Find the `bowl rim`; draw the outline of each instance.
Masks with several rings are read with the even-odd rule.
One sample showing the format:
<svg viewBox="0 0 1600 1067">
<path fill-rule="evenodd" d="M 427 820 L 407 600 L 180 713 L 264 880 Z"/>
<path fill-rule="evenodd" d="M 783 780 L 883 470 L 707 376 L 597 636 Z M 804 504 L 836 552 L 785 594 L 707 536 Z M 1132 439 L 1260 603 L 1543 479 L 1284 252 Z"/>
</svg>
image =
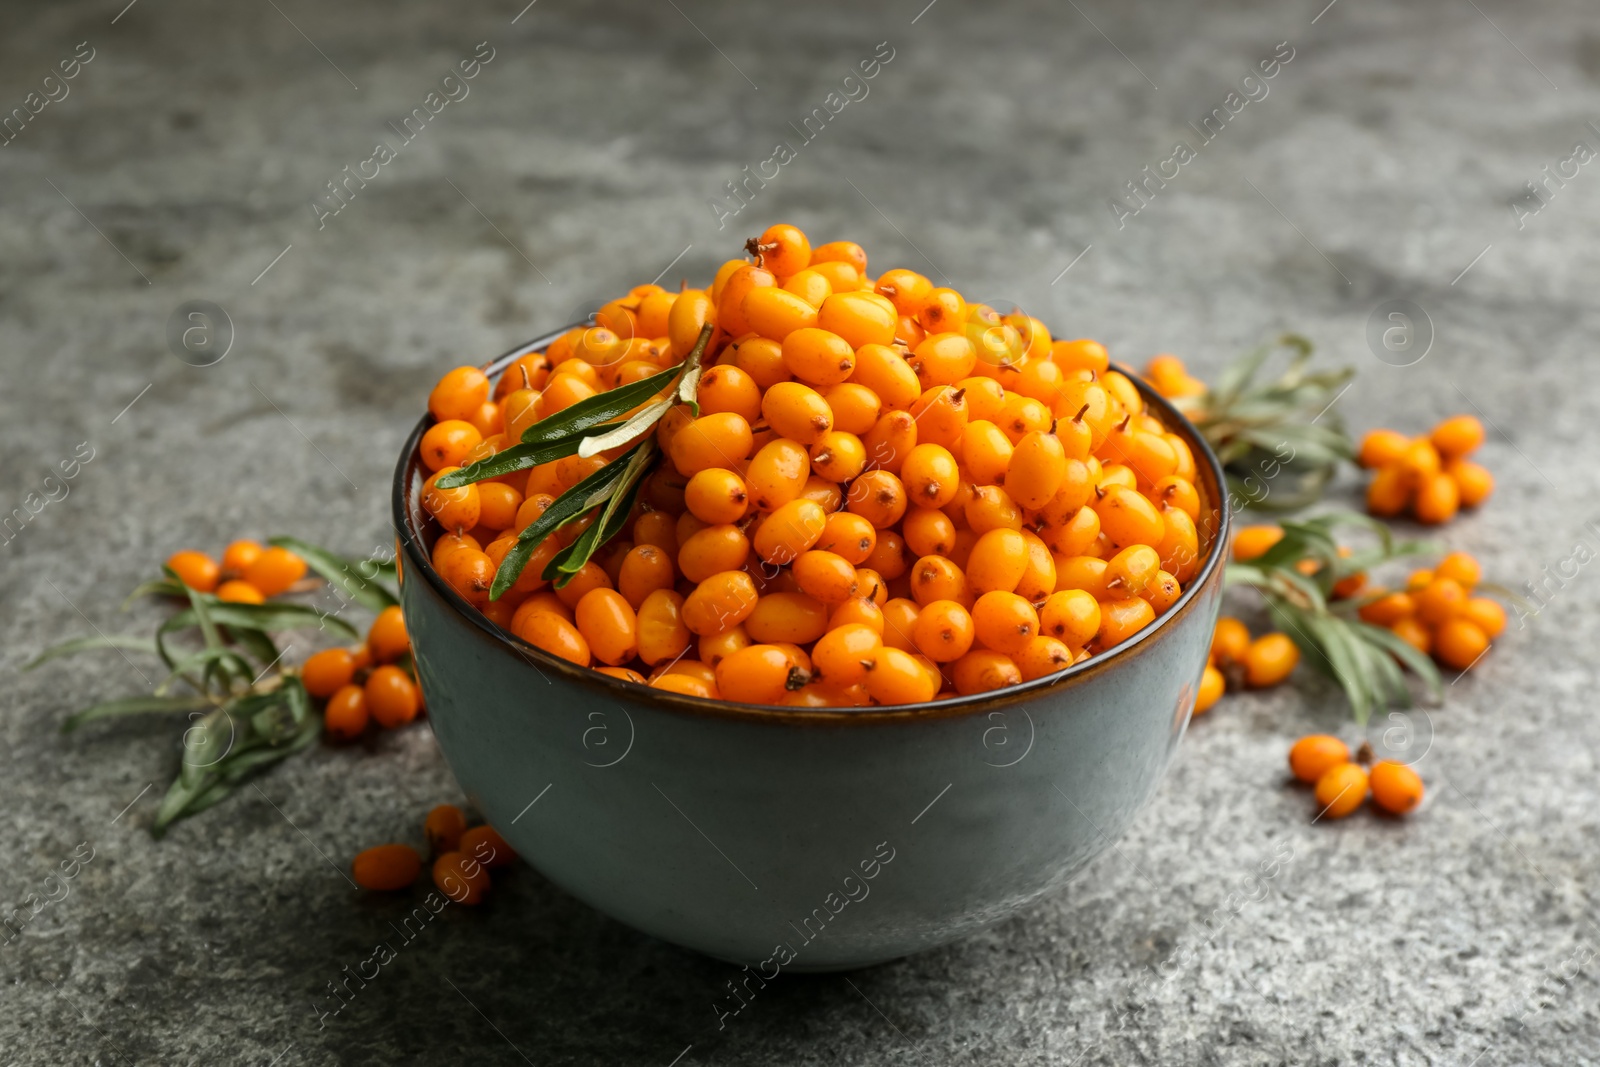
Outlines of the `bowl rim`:
<svg viewBox="0 0 1600 1067">
<path fill-rule="evenodd" d="M 407 437 L 397 463 L 392 490 L 392 518 L 399 549 L 406 558 L 400 571 L 422 576 L 442 602 L 484 637 L 505 647 L 542 672 L 548 670 L 614 698 L 641 702 L 700 718 L 732 719 L 750 723 L 832 725 L 927 721 L 984 714 L 1053 691 L 1083 684 L 1153 648 L 1154 642 L 1188 612 L 1222 566 L 1232 522 L 1225 472 L 1213 449 L 1187 417 L 1136 374 L 1118 364 L 1110 364 L 1132 382 L 1148 407 L 1155 407 L 1171 431 L 1181 434 L 1200 468 L 1209 473 L 1208 495 L 1214 499 L 1217 527 L 1201 570 L 1180 595 L 1179 601 L 1147 627 L 1117 645 L 1058 672 L 998 690 L 908 705 L 813 709 L 741 703 L 680 694 L 620 679 L 547 653 L 496 624 L 457 593 L 432 566 L 430 553 L 424 551 L 411 497 L 427 475 L 420 472 L 420 438 L 435 421 L 426 411 Z M 491 379 L 520 357 L 541 350 L 568 331 L 589 324 L 577 322 L 534 338 L 479 366 Z"/>
</svg>

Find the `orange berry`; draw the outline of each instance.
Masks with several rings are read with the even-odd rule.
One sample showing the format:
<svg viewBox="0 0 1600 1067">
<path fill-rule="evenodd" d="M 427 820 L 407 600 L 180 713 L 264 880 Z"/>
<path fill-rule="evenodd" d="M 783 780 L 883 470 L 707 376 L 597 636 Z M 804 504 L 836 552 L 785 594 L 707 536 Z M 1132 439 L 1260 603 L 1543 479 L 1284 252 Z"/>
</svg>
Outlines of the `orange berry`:
<svg viewBox="0 0 1600 1067">
<path fill-rule="evenodd" d="M 772 644 L 753 644 L 726 657 L 715 669 L 717 689 L 722 699 L 738 703 L 777 704 L 790 692 L 800 689 L 810 680 L 809 672 L 797 666 L 793 657 L 786 649 Z"/>
<path fill-rule="evenodd" d="M 595 588 L 584 594 L 574 609 L 575 623 L 595 658 L 606 665 L 619 666 L 633 659 L 637 652 L 637 618 L 633 608 L 622 594 L 611 588 Z"/>
<path fill-rule="evenodd" d="M 1467 670 L 1489 649 L 1490 640 L 1484 630 L 1468 619 L 1457 617 L 1449 620 L 1438 626 L 1433 635 L 1433 655 L 1446 665 L 1457 670 Z"/>
<path fill-rule="evenodd" d="M 1160 543 L 1165 533 L 1166 525 L 1157 509 L 1137 490 L 1120 486 L 1111 486 L 1093 506 L 1100 520 L 1101 530 L 1114 545 L 1121 547 L 1135 544 L 1154 545 Z"/>
<path fill-rule="evenodd" d="M 774 224 L 766 229 L 759 237 L 753 250 L 760 264 L 782 279 L 808 266 L 812 259 L 812 249 L 806 235 L 796 227 L 786 224 Z"/>
<path fill-rule="evenodd" d="M 1116 592 L 1117 596 L 1144 596 L 1161 571 L 1161 560 L 1154 548 L 1140 544 L 1122 549 L 1108 560 L 1105 574 L 1107 588 Z"/>
<path fill-rule="evenodd" d="M 876 662 L 876 657 L 883 644 L 881 635 L 869 625 L 861 624 L 834 625 L 817 641 L 812 653 L 813 664 L 824 680 L 831 686 L 846 687 L 863 682 Z"/>
<path fill-rule="evenodd" d="M 1209 663 L 1203 670 L 1193 710 L 1194 715 L 1203 714 L 1216 704 L 1225 691 L 1225 681 L 1221 672 Z"/>
<path fill-rule="evenodd" d="M 516 858 L 516 854 L 502 836 L 489 825 L 484 824 L 464 830 L 460 839 L 459 850 L 463 855 L 474 859 L 483 866 L 492 868 L 510 865 Z"/>
<path fill-rule="evenodd" d="M 1460 506 L 1468 508 L 1476 507 L 1492 493 L 1494 482 L 1493 477 L 1487 469 L 1475 463 L 1462 459 L 1453 459 L 1446 465 L 1445 472 L 1457 483 Z"/>
<path fill-rule="evenodd" d="M 917 345 L 908 363 L 915 372 L 924 390 L 939 385 L 952 385 L 971 374 L 977 362 L 977 353 L 972 343 L 964 334 L 948 332 L 935 332 L 930 328 L 929 335 Z"/>
<path fill-rule="evenodd" d="M 807 644 L 820 638 L 826 631 L 829 613 L 827 605 L 804 593 L 780 591 L 761 596 L 753 611 L 743 621 L 746 630 L 754 641 L 769 643 Z"/>
<path fill-rule="evenodd" d="M 1073 557 L 1057 557 L 1057 590 L 1081 590 L 1087 592 L 1097 600 L 1108 596 L 1106 570 L 1106 561 L 1097 557 L 1084 555 Z"/>
<path fill-rule="evenodd" d="M 821 392 L 832 413 L 834 430 L 859 436 L 866 433 L 875 425 L 882 413 L 882 401 L 874 391 L 856 381 L 832 385 Z"/>
<path fill-rule="evenodd" d="M 341 689 L 350 684 L 355 672 L 355 660 L 350 651 L 342 648 L 330 648 L 318 652 L 307 658 L 301 668 L 301 681 L 308 694 L 317 699 L 329 698 Z"/>
<path fill-rule="evenodd" d="M 878 532 L 871 522 L 859 515 L 840 510 L 827 516 L 821 536 L 814 547 L 818 550 L 834 553 L 852 565 L 857 566 L 864 564 L 872 554 L 878 543 Z"/>
<path fill-rule="evenodd" d="M 473 366 L 460 366 L 446 373 L 439 381 L 430 394 L 428 404 L 430 412 L 436 420 L 442 421 L 454 419 L 467 420 L 489 400 L 490 383 L 482 371 Z"/>
<path fill-rule="evenodd" d="M 490 887 L 490 877 L 485 866 L 473 857 L 457 850 L 439 855 L 433 864 L 432 873 L 433 880 L 438 890 L 455 903 L 471 906 L 478 904 Z"/>
<path fill-rule="evenodd" d="M 1437 425 L 1429 436 L 1431 443 L 1443 459 L 1459 458 L 1477 449 L 1485 440 L 1485 431 L 1480 421 L 1472 415 L 1460 415 L 1445 420 Z"/>
<path fill-rule="evenodd" d="M 497 567 L 486 552 L 470 548 L 461 548 L 449 554 L 439 568 L 441 577 L 460 595 L 473 604 L 480 605 L 487 603 Z"/>
<path fill-rule="evenodd" d="M 324 710 L 324 728 L 329 735 L 338 740 L 350 740 L 356 738 L 365 730 L 369 717 L 365 694 L 362 687 L 348 683 L 330 696 Z"/>
<path fill-rule="evenodd" d="M 652 591 L 645 596 L 637 610 L 639 658 L 651 666 L 679 657 L 687 648 L 692 634 L 683 621 L 684 597 L 671 588 L 660 588 Z M 750 594 L 753 603 L 754 591 L 752 586 Z M 722 631 L 714 628 L 713 633 Z"/>
<path fill-rule="evenodd" d="M 392 665 L 376 667 L 368 676 L 364 688 L 367 707 L 373 719 L 386 728 L 393 728 L 407 724 L 414 719 L 420 706 L 418 690 L 410 675 L 400 668 Z"/>
<path fill-rule="evenodd" d="M 811 459 L 804 447 L 792 440 L 781 438 L 771 441 L 760 448 L 751 460 L 745 473 L 745 482 L 754 508 L 760 511 L 771 512 L 798 497 L 807 483 L 811 467 Z"/>
<path fill-rule="evenodd" d="M 435 471 L 447 466 L 454 467 L 462 466 L 466 461 L 468 454 L 483 441 L 483 436 L 471 422 L 455 419 L 449 419 L 437 423 L 426 431 L 421 440 L 419 454 L 430 470 Z"/>
<path fill-rule="evenodd" d="M 1464 590 L 1470 591 L 1481 580 L 1482 574 L 1481 566 L 1473 556 L 1464 552 L 1452 552 L 1444 557 L 1434 568 L 1434 574 L 1438 577 L 1451 578 L 1460 584 Z"/>
<path fill-rule="evenodd" d="M 823 508 L 811 500 L 800 498 L 786 503 L 773 512 L 755 530 L 752 544 L 758 556 L 769 563 L 783 565 L 791 563 L 819 542 L 825 528 L 827 516 Z M 736 570 L 736 565 L 723 569 Z"/>
<path fill-rule="evenodd" d="M 896 647 L 886 645 L 877 649 L 872 667 L 867 673 L 865 684 L 868 692 L 874 700 L 883 705 L 901 705 L 925 702 L 933 699 L 938 694 L 938 685 L 919 661 L 911 654 Z"/>
<path fill-rule="evenodd" d="M 750 553 L 750 543 L 745 534 L 738 526 L 729 523 L 706 527 L 685 538 L 677 556 L 678 572 L 691 581 L 698 582 L 720 572 L 736 570 L 743 566 Z"/>
<path fill-rule="evenodd" d="M 1369 785 L 1368 772 L 1358 764 L 1351 762 L 1344 762 L 1329 768 L 1318 778 L 1315 788 L 1315 797 L 1320 809 L 1320 817 L 1336 819 L 1345 817 L 1357 810 L 1367 795 Z"/>
<path fill-rule="evenodd" d="M 477 484 L 470 484 L 451 489 L 439 489 L 436 481 L 458 468 L 447 467 L 434 472 L 424 484 L 421 500 L 422 507 L 448 532 L 462 532 L 477 526 L 481 513 L 481 501 Z M 246 573 L 246 578 L 269 557 L 274 550 L 269 548 Z M 529 486 L 533 482 L 530 474 Z"/>
<path fill-rule="evenodd" d="M 1409 592 L 1396 592 L 1386 593 L 1362 605 L 1357 611 L 1362 620 L 1379 626 L 1388 627 L 1392 626 L 1397 622 L 1412 615 L 1416 609 L 1415 600 Z"/>
<path fill-rule="evenodd" d="M 925 556 L 918 561 L 911 571 L 911 591 L 916 603 L 924 607 L 938 600 L 952 600 L 969 607 L 974 601 L 974 594 L 964 573 L 951 559 L 938 556 Z"/>
<path fill-rule="evenodd" d="M 984 647 L 1010 655 L 1020 652 L 1027 642 L 1040 633 L 1039 615 L 1028 601 L 1012 592 L 1001 590 L 991 590 L 978 597 L 971 611 L 976 638 Z"/>
<path fill-rule="evenodd" d="M 937 662 L 951 662 L 966 654 L 972 646 L 976 633 L 973 619 L 961 604 L 947 600 L 938 600 L 925 605 L 917 618 L 912 633 L 913 643 L 918 652 Z"/>
<path fill-rule="evenodd" d="M 892 410 L 884 413 L 862 439 L 869 467 L 882 469 L 898 475 L 907 457 L 918 443 L 918 429 L 915 417 L 904 411 Z"/>
<path fill-rule="evenodd" d="M 209 593 L 217 588 L 221 572 L 219 564 L 206 553 L 193 550 L 182 550 L 169 556 L 165 565 L 173 571 L 184 585 L 199 592 Z"/>
<path fill-rule="evenodd" d="M 1005 489 L 996 486 L 982 486 L 974 488 L 963 509 L 963 514 L 973 534 L 979 536 L 992 530 L 1005 529 L 1020 531 L 1022 526 L 1022 513 Z"/>
<path fill-rule="evenodd" d="M 968 580 L 975 592 L 983 594 L 996 590 L 1013 593 L 1027 570 L 1029 554 L 1027 541 L 1021 532 L 1007 528 L 996 528 L 982 533 L 973 546 L 965 569 Z"/>
<path fill-rule="evenodd" d="M 1425 438 L 1416 438 L 1409 443 L 1399 460 L 1398 464 L 1406 474 L 1413 485 L 1420 484 L 1424 480 L 1440 473 L 1442 463 L 1440 455 L 1429 440 Z"/>
<path fill-rule="evenodd" d="M 906 492 L 899 478 L 885 470 L 867 471 L 851 483 L 846 497 L 848 510 L 863 517 L 879 530 L 885 530 L 899 522 L 907 507 Z"/>
<path fill-rule="evenodd" d="M 1415 597 L 1418 618 L 1427 625 L 1437 627 L 1458 615 L 1464 608 L 1468 598 L 1467 592 L 1459 582 L 1450 577 L 1435 577 Z"/>
<path fill-rule="evenodd" d="M 1300 650 L 1286 634 L 1273 632 L 1252 641 L 1244 656 L 1245 678 L 1246 684 L 1254 688 L 1270 687 L 1279 684 L 1287 679 L 1299 662 Z"/>
<path fill-rule="evenodd" d="M 241 575 L 261 554 L 265 549 L 260 543 L 249 540 L 236 540 L 228 545 L 223 554 L 221 562 L 223 572 L 233 576 Z"/>
<path fill-rule="evenodd" d="M 687 478 L 701 471 L 716 468 L 735 469 L 750 452 L 753 442 L 749 422 L 733 411 L 702 415 L 682 428 L 671 438 L 670 451 L 674 466 Z"/>
<path fill-rule="evenodd" d="M 729 571 L 713 575 L 701 582 L 682 602 L 681 621 L 689 633 L 701 636 L 716 634 L 747 621 L 756 609 L 760 598 L 749 575 L 741 571 Z M 650 659 L 643 655 L 645 648 L 642 631 L 643 613 L 641 608 L 641 658 Z M 686 633 L 683 638 L 686 647 L 688 638 Z"/>
<path fill-rule="evenodd" d="M 1394 634 L 1424 654 L 1431 652 L 1433 640 L 1431 632 L 1424 624 L 1414 617 L 1406 617 L 1395 622 L 1389 627 Z"/>
<path fill-rule="evenodd" d="M 260 604 L 265 603 L 265 596 L 254 586 L 245 581 L 236 579 L 223 582 L 216 590 L 216 594 L 220 601 L 235 603 Z"/>
<path fill-rule="evenodd" d="M 859 475 L 866 466 L 867 455 L 864 443 L 855 434 L 835 430 L 824 434 L 809 450 L 811 468 L 815 475 L 829 482 L 840 483 L 847 482 Z"/>
<path fill-rule="evenodd" d="M 1055 673 L 1071 666 L 1075 657 L 1074 650 L 1056 638 L 1045 636 L 1036 636 L 1028 641 L 1013 658 L 1023 681 L 1029 681 Z"/>
<path fill-rule="evenodd" d="M 886 409 L 906 410 L 921 396 L 923 390 L 916 373 L 897 350 L 888 346 L 870 344 L 859 347 L 856 353 L 856 368 L 850 381 L 866 387 L 878 396 Z"/>
<path fill-rule="evenodd" d="M 1095 636 L 1100 627 L 1101 607 L 1093 595 L 1080 589 L 1068 589 L 1054 593 L 1046 599 L 1040 611 L 1040 633 L 1055 638 L 1075 649 L 1082 648 Z"/>
<path fill-rule="evenodd" d="M 352 878 L 363 889 L 378 891 L 395 891 L 406 888 L 415 882 L 421 871 L 421 858 L 413 847 L 402 844 L 386 844 L 367 849 L 357 855 L 352 862 Z"/>
<path fill-rule="evenodd" d="M 1301 738 L 1290 749 L 1288 759 L 1291 771 L 1299 780 L 1315 785 L 1330 768 L 1350 762 L 1350 753 L 1347 745 L 1336 737 L 1324 734 L 1313 734 Z"/>
<path fill-rule="evenodd" d="M 855 368 L 854 348 L 849 341 L 826 328 L 804 327 L 790 332 L 782 342 L 784 363 L 792 375 L 804 381 L 824 386 L 840 384 L 850 378 Z M 769 414 L 769 421 L 781 434 L 783 431 Z M 823 304 L 824 308 L 841 297 L 835 295 Z"/>
<path fill-rule="evenodd" d="M 466 816 L 460 808 L 452 804 L 440 804 L 431 809 L 425 818 L 424 831 L 431 850 L 436 853 L 459 850 L 461 838 L 467 827 Z"/>
<path fill-rule="evenodd" d="M 1271 548 L 1283 537 L 1283 529 L 1275 524 L 1241 527 L 1234 536 L 1232 547 L 1233 558 L 1240 562 L 1256 559 L 1267 552 Z"/>
<path fill-rule="evenodd" d="M 1023 679 L 1019 669 L 1010 657 L 1000 652 L 987 649 L 974 649 L 953 663 L 948 671 L 957 692 L 963 695 L 972 695 L 1020 684 Z"/>
<path fill-rule="evenodd" d="M 858 595 L 858 578 L 856 568 L 841 556 L 828 551 L 813 549 L 801 553 L 793 562 L 791 572 L 802 592 L 825 604 L 838 604 Z"/>
<path fill-rule="evenodd" d="M 1410 444 L 1410 439 L 1396 431 L 1388 429 L 1374 429 L 1364 435 L 1360 444 L 1357 460 L 1360 466 L 1370 469 L 1376 469 L 1393 465 L 1399 461 Z"/>
<path fill-rule="evenodd" d="M 1219 618 L 1214 629 L 1210 650 L 1210 658 L 1221 666 L 1243 661 L 1251 643 L 1251 637 L 1245 624 L 1237 618 L 1224 616 Z"/>
<path fill-rule="evenodd" d="M 1460 502 L 1459 489 L 1455 480 L 1445 473 L 1435 473 L 1424 478 L 1418 487 L 1412 503 L 1413 513 L 1419 522 L 1431 525 L 1438 525 L 1453 519 L 1459 510 Z"/>
<path fill-rule="evenodd" d="M 1008 490 L 1017 503 L 1025 508 L 1040 509 L 1056 495 L 1067 475 L 1067 457 L 1061 441 L 1053 432 L 1035 430 L 1022 437 L 1017 443 L 1009 461 L 1005 477 Z"/>
<path fill-rule="evenodd" d="M 403 612 L 399 606 L 393 605 L 381 610 L 369 628 L 366 640 L 374 662 L 381 663 L 391 662 L 411 650 Z"/>
<path fill-rule="evenodd" d="M 869 344 L 888 345 L 894 343 L 898 316 L 893 303 L 872 293 L 837 291 L 833 294 L 824 300 L 818 311 L 818 326 L 840 337 L 853 349 Z"/>
<path fill-rule="evenodd" d="M 582 666 L 589 666 L 593 655 L 586 640 L 573 622 L 550 610 L 531 610 L 525 615 L 519 610 L 519 618 L 514 618 L 512 630 L 514 634 L 530 644 L 546 652 Z"/>
<path fill-rule="evenodd" d="M 1412 493 L 1412 482 L 1405 468 L 1398 461 L 1378 469 L 1366 492 L 1367 509 L 1370 514 L 1382 517 L 1391 517 L 1400 514 L 1410 501 Z"/>
<path fill-rule="evenodd" d="M 1415 771 L 1408 765 L 1393 761 L 1378 761 L 1372 765 L 1369 778 L 1373 801 L 1379 807 L 1393 814 L 1404 814 L 1416 808 L 1423 798 L 1424 788 L 1422 781 Z"/>
<path fill-rule="evenodd" d="M 1150 603 L 1139 597 L 1107 600 L 1101 603 L 1101 620 L 1096 642 L 1099 649 L 1108 649 L 1121 643 L 1155 620 L 1155 612 Z"/>
<path fill-rule="evenodd" d="M 1501 634 L 1506 627 L 1507 617 L 1504 608 L 1497 602 L 1486 597 L 1470 597 L 1460 613 L 1460 617 L 1477 626 L 1491 640 Z"/>
</svg>

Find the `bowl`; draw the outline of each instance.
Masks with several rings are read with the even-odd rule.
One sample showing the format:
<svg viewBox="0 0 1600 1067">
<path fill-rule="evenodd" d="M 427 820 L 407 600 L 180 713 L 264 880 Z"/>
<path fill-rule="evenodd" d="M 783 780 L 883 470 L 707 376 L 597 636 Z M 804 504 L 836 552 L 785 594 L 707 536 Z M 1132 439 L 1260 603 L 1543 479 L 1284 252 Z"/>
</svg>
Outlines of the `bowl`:
<svg viewBox="0 0 1600 1067">
<path fill-rule="evenodd" d="M 490 622 L 446 584 L 429 562 L 432 537 L 418 499 L 427 473 L 417 456 L 426 416 L 407 440 L 396 474 L 392 507 L 400 541 L 401 599 L 431 724 L 445 758 L 470 800 L 522 857 L 560 888 L 619 921 L 656 937 L 753 969 L 767 981 L 780 971 L 826 971 L 862 967 L 944 944 L 996 923 L 1065 883 L 1116 840 L 1153 794 L 1189 721 L 1219 607 L 1228 521 L 1221 467 L 1202 437 L 1178 412 L 1133 376 L 1151 410 L 1190 444 L 1210 533 L 1202 569 L 1174 606 L 1133 638 L 1058 674 L 987 694 L 901 708 L 805 710 L 734 704 L 660 691 L 613 678 L 547 654 Z M 487 368 L 492 373 L 558 337 L 561 330 L 511 350 Z"/>
</svg>

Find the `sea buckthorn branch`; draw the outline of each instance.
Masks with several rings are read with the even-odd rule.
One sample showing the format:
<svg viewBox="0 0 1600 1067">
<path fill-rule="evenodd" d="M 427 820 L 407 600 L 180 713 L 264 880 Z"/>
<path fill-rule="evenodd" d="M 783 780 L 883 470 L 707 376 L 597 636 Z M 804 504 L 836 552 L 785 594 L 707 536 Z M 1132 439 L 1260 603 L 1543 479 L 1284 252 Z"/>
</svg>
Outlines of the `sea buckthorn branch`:
<svg viewBox="0 0 1600 1067">
<path fill-rule="evenodd" d="M 1390 631 L 1360 620 L 1355 614 L 1368 598 L 1336 599 L 1336 587 L 1385 562 L 1435 551 L 1430 542 L 1411 540 L 1397 541 L 1385 524 L 1351 511 L 1333 511 L 1306 519 L 1281 523 L 1282 535 L 1269 549 L 1246 562 L 1229 563 L 1226 574 L 1227 585 L 1250 585 L 1261 594 L 1278 626 L 1304 651 L 1309 662 L 1340 685 L 1358 722 L 1364 725 L 1374 710 L 1409 706 L 1414 700 L 1401 668 L 1413 671 L 1436 700 L 1443 694 L 1439 671 L 1428 657 Z M 1359 526 L 1377 534 L 1380 543 L 1372 548 L 1344 555 L 1332 532 L 1342 526 Z"/>
<path fill-rule="evenodd" d="M 359 632 L 345 620 L 303 604 L 267 600 L 263 588 L 274 594 L 301 591 L 307 566 L 365 606 L 398 613 L 394 593 L 376 579 L 391 572 L 382 561 L 350 561 L 292 537 L 271 538 L 272 549 L 250 542 L 251 558 L 268 557 L 259 569 L 225 563 L 226 571 L 198 553 L 177 553 L 161 578 L 141 583 L 123 605 L 146 596 L 159 596 L 185 605 L 157 626 L 153 638 L 105 634 L 73 639 L 46 650 L 23 669 L 32 669 L 64 655 L 106 647 L 158 656 L 169 672 L 151 694 L 98 703 L 68 716 L 61 729 L 68 733 L 91 721 L 130 715 L 181 714 L 189 721 L 181 743 L 181 766 L 157 812 L 151 831 L 159 837 L 173 821 L 213 806 L 253 774 L 304 750 L 322 734 L 322 720 L 297 669 L 280 665 L 282 656 L 272 635 L 286 631 L 327 630 L 353 639 Z M 247 590 L 254 602 L 231 599 L 243 594 L 221 579 L 232 573 L 254 578 L 263 587 Z M 170 640 L 184 633 L 198 633 L 201 647 L 190 651 L 174 648 Z"/>
<path fill-rule="evenodd" d="M 557 588 L 564 588 L 600 547 L 620 532 L 630 515 L 644 479 L 659 451 L 652 440 L 647 439 L 634 447 L 626 456 L 615 461 L 613 465 L 623 469 L 611 485 L 607 499 L 596 520 L 568 546 L 550 560 L 541 576 L 553 581 Z"/>
</svg>

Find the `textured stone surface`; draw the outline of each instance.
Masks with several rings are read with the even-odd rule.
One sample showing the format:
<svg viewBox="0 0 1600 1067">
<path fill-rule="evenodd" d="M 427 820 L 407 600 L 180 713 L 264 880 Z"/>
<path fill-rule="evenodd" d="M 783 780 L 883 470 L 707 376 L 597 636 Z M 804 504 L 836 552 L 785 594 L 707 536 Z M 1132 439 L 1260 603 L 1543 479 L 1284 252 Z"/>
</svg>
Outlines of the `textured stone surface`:
<svg viewBox="0 0 1600 1067">
<path fill-rule="evenodd" d="M 1310 826 L 1310 800 L 1282 780 L 1288 739 L 1343 719 L 1337 696 L 1316 683 L 1228 700 L 1192 730 L 1151 809 L 1067 892 L 967 943 L 851 976 L 783 978 L 720 1031 L 711 1007 L 731 969 L 636 935 L 566 897 L 526 867 L 501 880 L 490 908 L 442 915 L 339 1015 L 320 1020 L 311 1003 L 390 932 L 403 906 L 355 897 L 340 872 L 360 847 L 413 834 L 427 806 L 459 795 L 425 728 L 383 737 L 368 751 L 316 750 L 157 843 L 145 832 L 174 761 L 175 724 L 126 721 L 63 738 L 55 728 L 72 707 L 141 689 L 150 664 L 108 654 L 21 676 L 15 669 L 48 643 L 89 631 L 146 628 L 154 609 L 117 613 L 120 595 L 172 548 L 289 530 L 355 554 L 387 541 L 387 478 L 427 384 L 445 365 L 484 358 L 657 271 L 703 279 L 748 233 L 777 218 L 865 242 L 877 266 L 906 264 L 1108 344 L 1127 361 L 1171 349 L 1204 374 L 1274 330 L 1297 328 L 1362 375 L 1338 406 L 1351 425 L 1422 429 L 1444 413 L 1478 409 L 1494 426 L 1482 456 L 1500 480 L 1492 505 L 1444 533 L 1514 587 L 1562 563 L 1595 518 L 1593 368 L 1600 176 L 1587 166 L 1520 227 L 1509 204 L 1580 141 L 1600 146 L 1600 29 L 1582 0 L 1520 8 L 1500 2 L 1214 4 L 844 5 L 518 5 L 245 3 L 5 4 L 0 109 L 16 107 L 83 40 L 94 58 L 0 155 L 0 506 L 9 511 L 85 440 L 95 458 L 0 554 L 0 817 L 5 845 L 0 902 L 15 907 L 85 841 L 95 854 L 60 899 L 0 950 L 0 1045 L 7 1063 L 646 1063 L 1225 1063 L 1564 1064 L 1600 1062 L 1594 954 L 1600 811 L 1593 713 L 1596 577 L 1581 568 L 1529 627 L 1513 631 L 1431 716 L 1430 804 L 1412 819 Z M 482 40 L 495 50 L 479 77 L 320 232 L 308 203 L 346 164 L 354 166 Z M 1283 40 L 1295 57 L 1120 230 L 1107 198 L 1159 160 Z M 1426 359 L 1402 369 L 1377 361 L 1364 337 L 1374 307 L 1404 297 L 1426 309 L 1437 337 Z M 226 360 L 195 369 L 167 352 L 167 317 L 191 298 L 223 305 L 237 333 Z M 707 203 L 782 140 L 798 154 L 725 230 Z M 883 40 L 894 59 L 808 144 L 793 129 Z"/>
</svg>

